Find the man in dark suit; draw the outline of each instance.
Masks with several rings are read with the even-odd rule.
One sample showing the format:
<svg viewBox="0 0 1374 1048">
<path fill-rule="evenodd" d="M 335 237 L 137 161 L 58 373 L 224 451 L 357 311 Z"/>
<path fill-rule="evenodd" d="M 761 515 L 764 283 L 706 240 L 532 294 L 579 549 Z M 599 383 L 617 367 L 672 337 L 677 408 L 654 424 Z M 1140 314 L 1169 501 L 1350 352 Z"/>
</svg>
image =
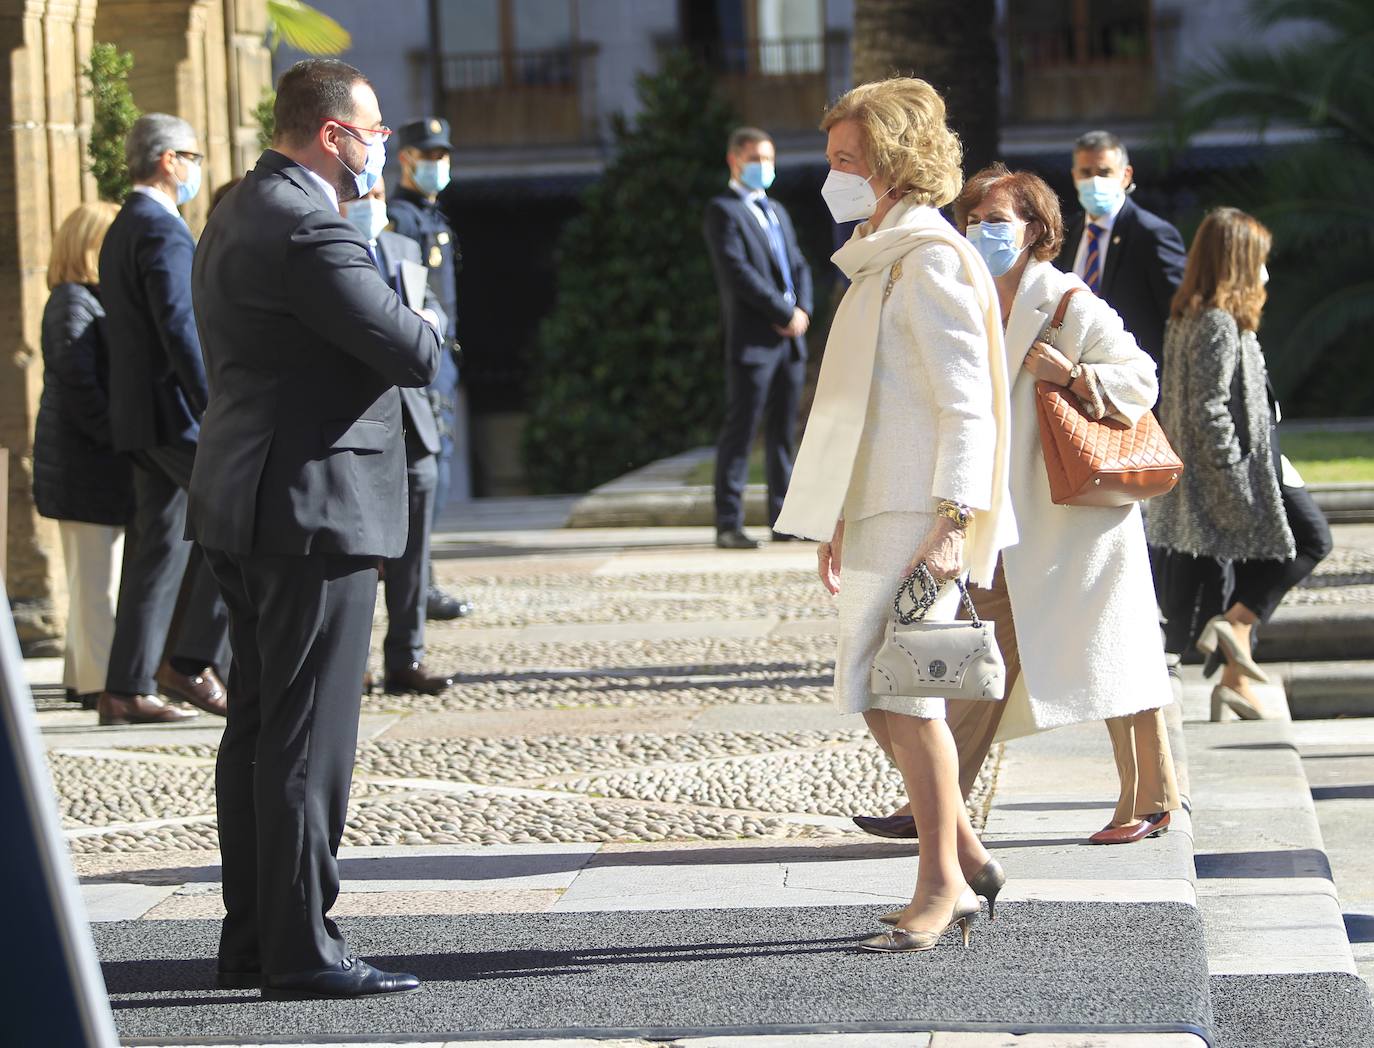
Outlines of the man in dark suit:
<svg viewBox="0 0 1374 1048">
<path fill-rule="evenodd" d="M 1068 222 L 1064 242 L 1056 264 L 1063 271 L 1076 273 L 1120 314 L 1125 326 L 1159 366 L 1162 358 L 1164 326 L 1186 262 L 1186 250 L 1178 230 L 1167 221 L 1135 204 L 1128 196 L 1135 186 L 1127 149 L 1116 135 L 1106 131 L 1089 131 L 1076 140 L 1073 156 L 1073 175 L 1078 198 L 1084 210 Z"/>
<path fill-rule="evenodd" d="M 100 724 L 167 722 L 194 716 L 193 712 L 167 704 L 155 694 L 158 689 L 217 715 L 225 715 L 225 690 L 218 673 L 228 668 L 227 619 L 213 579 L 199 552 L 184 538 L 186 503 L 200 425 L 207 398 L 205 370 L 193 317 L 190 285 L 194 240 L 177 209 L 199 191 L 201 158 L 195 132 L 183 119 L 164 114 L 147 114 L 133 124 L 124 147 L 134 187 L 104 239 L 98 263 L 110 350 L 110 420 L 115 449 L 128 454 L 134 465 L 135 511 L 128 530 L 106 686 L 96 702 Z M 185 591 L 179 628 L 168 663 L 161 661 L 184 578 Z"/>
<path fill-rule="evenodd" d="M 229 609 L 234 665 L 228 723 L 218 754 L 216 789 L 225 907 L 219 950 L 220 985 L 263 986 L 265 994 L 349 997 L 414 989 L 415 976 L 380 971 L 350 954 L 341 933 L 327 915 L 338 894 L 337 846 L 343 833 L 380 560 L 402 555 L 409 531 L 401 398 L 395 386 L 422 387 L 436 374 L 441 343 L 438 328 L 405 305 L 379 273 L 359 232 L 339 215 L 338 204 L 369 192 L 384 166 L 386 135 L 375 94 L 359 70 L 334 59 L 297 62 L 278 82 L 273 146 L 212 214 L 196 255 L 192 291 L 209 373 L 210 397 L 190 492 L 190 529 L 204 547 Z"/>
<path fill-rule="evenodd" d="M 442 460 L 440 432 L 433 403 L 425 390 L 402 387 L 400 391 L 405 438 L 409 517 L 407 545 L 402 556 L 387 562 L 383 584 L 389 625 L 383 642 L 384 688 L 390 694 L 440 694 L 453 685 L 453 675 L 433 672 L 423 665 L 425 624 L 430 590 L 430 543 Z M 367 241 L 369 251 L 381 275 L 411 309 L 430 311 L 440 331 L 447 331 L 447 316 L 434 292 L 418 241 L 385 229 L 389 220 L 384 181 L 380 178 L 369 194 L 342 206 L 342 213 Z"/>
<path fill-rule="evenodd" d="M 715 483 L 717 547 L 754 550 L 760 544 L 744 532 L 744 503 L 750 449 L 762 420 L 765 428 L 765 459 L 770 525 L 775 523 L 786 495 L 794 457 L 798 407 L 804 381 L 807 354 L 805 336 L 813 309 L 811 276 L 786 210 L 766 196 L 774 176 L 775 147 L 763 130 L 745 127 L 731 133 L 726 158 L 730 173 L 729 191 L 709 201 L 703 226 L 719 290 L 726 357 L 727 408 L 717 448 Z"/>
</svg>

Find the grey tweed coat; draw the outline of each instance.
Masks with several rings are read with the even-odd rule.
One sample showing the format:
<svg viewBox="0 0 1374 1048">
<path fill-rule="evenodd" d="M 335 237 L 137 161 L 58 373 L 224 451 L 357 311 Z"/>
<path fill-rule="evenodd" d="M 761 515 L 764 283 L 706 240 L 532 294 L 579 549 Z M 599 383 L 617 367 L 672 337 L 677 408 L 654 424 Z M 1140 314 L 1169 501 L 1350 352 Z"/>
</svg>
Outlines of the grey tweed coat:
<svg viewBox="0 0 1374 1048">
<path fill-rule="evenodd" d="M 1295 557 L 1294 540 L 1282 505 L 1264 358 L 1255 333 L 1240 330 L 1231 314 L 1214 307 L 1191 317 L 1172 317 L 1166 326 L 1159 421 L 1186 467 L 1175 490 L 1148 503 L 1148 534 L 1151 544 L 1180 552 L 1224 560 L 1285 560 Z"/>
</svg>

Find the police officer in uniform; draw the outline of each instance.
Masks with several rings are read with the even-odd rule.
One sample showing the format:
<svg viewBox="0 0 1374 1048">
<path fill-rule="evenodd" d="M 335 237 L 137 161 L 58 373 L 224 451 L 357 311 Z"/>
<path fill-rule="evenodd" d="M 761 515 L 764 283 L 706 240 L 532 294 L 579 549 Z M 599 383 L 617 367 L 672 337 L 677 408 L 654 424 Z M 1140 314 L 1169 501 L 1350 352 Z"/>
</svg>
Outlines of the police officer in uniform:
<svg viewBox="0 0 1374 1048">
<path fill-rule="evenodd" d="M 435 518 L 447 501 L 451 461 L 458 447 L 457 419 L 458 349 L 456 338 L 456 274 L 461 255 L 451 227 L 436 198 L 449 182 L 451 145 L 448 121 L 430 117 L 403 124 L 392 137 L 401 173 L 400 184 L 388 199 L 387 211 L 394 231 L 421 244 L 421 259 L 429 269 L 430 284 L 447 319 L 446 345 L 437 379 L 427 388 L 440 429 L 439 479 L 433 502 Z M 430 581 L 427 605 L 427 618 L 445 620 L 466 616 L 471 610 L 471 602 L 446 594 Z"/>
</svg>

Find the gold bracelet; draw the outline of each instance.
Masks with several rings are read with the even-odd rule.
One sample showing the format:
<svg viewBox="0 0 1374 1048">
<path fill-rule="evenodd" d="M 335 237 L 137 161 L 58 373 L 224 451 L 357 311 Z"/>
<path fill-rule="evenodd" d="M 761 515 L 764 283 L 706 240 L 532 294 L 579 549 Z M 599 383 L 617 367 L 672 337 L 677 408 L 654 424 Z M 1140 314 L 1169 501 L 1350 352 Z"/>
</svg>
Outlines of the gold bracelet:
<svg viewBox="0 0 1374 1048">
<path fill-rule="evenodd" d="M 952 520 L 960 530 L 966 530 L 973 518 L 973 512 L 968 506 L 946 499 L 939 501 L 935 514 Z"/>
</svg>

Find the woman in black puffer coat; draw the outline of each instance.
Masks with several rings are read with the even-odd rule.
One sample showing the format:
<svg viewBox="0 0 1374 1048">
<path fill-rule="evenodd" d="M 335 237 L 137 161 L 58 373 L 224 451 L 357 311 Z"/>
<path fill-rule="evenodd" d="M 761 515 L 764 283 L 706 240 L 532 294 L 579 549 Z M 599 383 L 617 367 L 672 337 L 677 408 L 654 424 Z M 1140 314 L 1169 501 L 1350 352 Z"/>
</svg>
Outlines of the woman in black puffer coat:
<svg viewBox="0 0 1374 1048">
<path fill-rule="evenodd" d="M 69 695 L 90 706 L 103 688 L 113 631 L 125 526 L 132 509 L 132 481 L 129 463 L 112 448 L 108 406 L 108 351 L 103 335 L 104 311 L 99 301 L 97 261 L 102 240 L 119 208 L 104 202 L 81 205 L 64 222 L 55 237 L 47 276 L 51 294 L 42 317 L 41 342 L 44 364 L 44 384 L 36 425 L 34 452 L 34 497 L 39 514 L 59 521 L 69 596 L 64 678 Z"/>
</svg>

